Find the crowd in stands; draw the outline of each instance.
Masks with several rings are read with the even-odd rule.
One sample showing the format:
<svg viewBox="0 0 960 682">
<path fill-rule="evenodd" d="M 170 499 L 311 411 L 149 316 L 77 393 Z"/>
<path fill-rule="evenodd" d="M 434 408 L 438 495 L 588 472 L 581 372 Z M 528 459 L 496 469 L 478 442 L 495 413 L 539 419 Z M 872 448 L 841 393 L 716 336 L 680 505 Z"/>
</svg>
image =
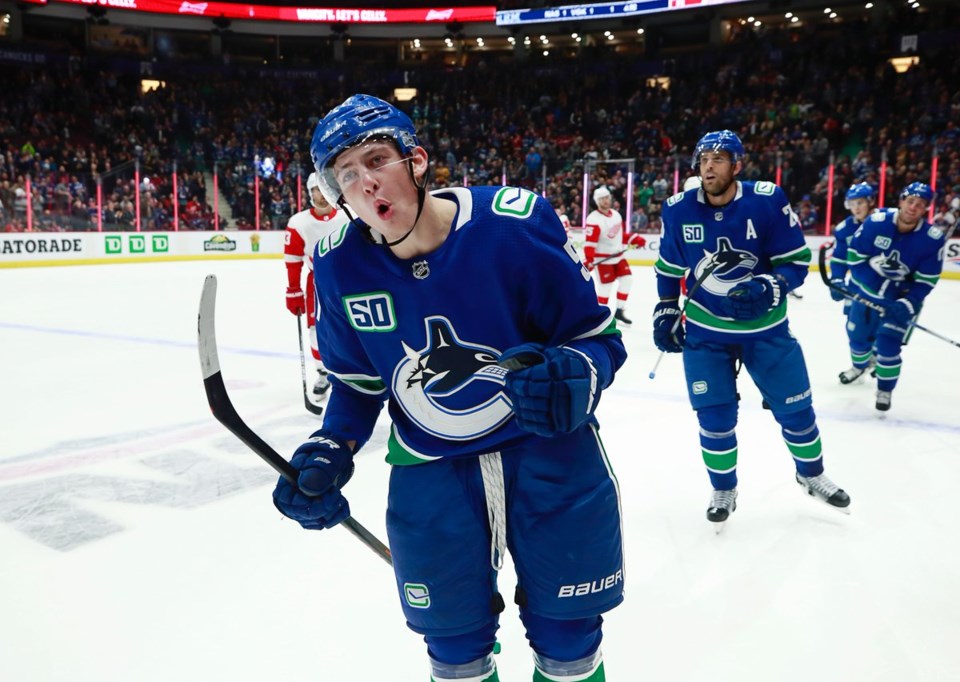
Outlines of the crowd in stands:
<svg viewBox="0 0 960 682">
<path fill-rule="evenodd" d="M 505 70 L 483 53 L 472 54 L 466 68 L 427 66 L 406 73 L 419 96 L 405 104 L 434 160 L 432 186 L 505 183 L 525 186 L 543 193 L 577 225 L 582 212 L 584 160 L 590 160 L 591 182 L 609 185 L 622 213 L 626 205 L 627 165 L 607 159 L 635 159 L 632 230 L 658 232 L 660 205 L 690 173 L 691 148 L 703 131 L 728 128 L 739 132 L 748 150 L 743 179 L 779 179 L 808 231 L 823 232 L 829 185 L 828 165 L 834 160 L 832 223 L 844 217 L 842 194 L 855 181 L 880 185 L 880 161 L 887 161 L 884 204 L 896 205 L 896 192 L 912 180 L 930 181 L 932 158 L 938 156 L 936 221 L 951 228 L 960 216 L 960 25 L 946 12 L 912 13 L 886 23 L 851 22 L 758 32 L 746 30 L 725 46 L 640 60 L 597 48 L 563 60 L 531 58 Z M 240 228 L 283 229 L 288 216 L 302 206 L 310 137 L 318 116 L 355 90 L 390 98 L 397 71 L 345 66 L 341 79 L 259 78 L 234 68 L 214 80 L 182 68 L 158 89 L 141 93 L 139 75 L 106 70 L 94 56 L 39 68 L 0 69 L 0 230 L 24 230 L 29 190 L 34 230 L 133 230 L 139 221 L 142 230 L 170 230 L 177 215 L 180 229 Z M 903 74 L 896 74 L 886 60 L 898 53 L 896 38 L 907 29 L 921 34 L 921 63 Z M 653 75 L 669 77 L 669 87 L 646 79 Z M 215 173 L 218 195 L 211 190 Z"/>
</svg>

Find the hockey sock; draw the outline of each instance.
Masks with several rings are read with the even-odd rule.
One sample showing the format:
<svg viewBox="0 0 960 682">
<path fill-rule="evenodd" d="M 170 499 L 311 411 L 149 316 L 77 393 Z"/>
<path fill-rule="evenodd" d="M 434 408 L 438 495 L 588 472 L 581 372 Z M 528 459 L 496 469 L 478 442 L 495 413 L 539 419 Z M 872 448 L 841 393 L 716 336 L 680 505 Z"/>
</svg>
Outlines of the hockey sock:
<svg viewBox="0 0 960 682">
<path fill-rule="evenodd" d="M 852 347 L 850 349 L 850 354 L 853 366 L 858 369 L 866 369 L 869 365 L 873 355 L 872 347 L 865 350 L 856 349 Z"/>
<path fill-rule="evenodd" d="M 632 287 L 632 275 L 620 276 L 617 281 L 618 288 L 617 299 L 625 304 Z"/>
<path fill-rule="evenodd" d="M 797 473 L 805 477 L 817 476 L 823 473 L 822 452 L 822 445 L 813 407 L 809 407 L 804 410 L 787 414 L 775 415 L 781 426 L 783 438 L 795 462 Z"/>
<path fill-rule="evenodd" d="M 897 385 L 901 369 L 901 359 L 899 355 L 891 358 L 878 355 L 876 369 L 877 385 L 878 391 L 892 392 Z"/>
<path fill-rule="evenodd" d="M 602 305 L 608 305 L 613 284 L 612 281 L 608 283 L 600 283 L 597 287 L 598 302 Z"/>
<path fill-rule="evenodd" d="M 736 404 L 701 408 L 697 413 L 700 426 L 700 441 L 703 460 L 714 490 L 731 490 L 737 487 L 737 476 L 736 471 L 738 451 L 735 429 L 737 410 Z"/>
<path fill-rule="evenodd" d="M 604 668 L 601 653 L 598 649 L 595 653 L 589 656 L 575 661 L 567 662 L 558 661 L 534 654 L 535 666 L 533 682 L 605 682 Z"/>
<path fill-rule="evenodd" d="M 550 661 L 573 658 L 578 662 L 597 656 L 602 638 L 602 617 L 598 615 L 566 620 L 551 618 L 535 614 L 526 609 L 521 609 L 521 619 L 525 628 L 527 638 L 535 652 L 535 658 Z M 545 667 L 541 665 L 540 668 L 549 671 L 554 669 L 549 666 Z M 568 662 L 557 665 L 573 665 Z"/>
<path fill-rule="evenodd" d="M 431 665 L 432 671 L 431 682 L 499 682 L 499 679 L 493 655 L 490 654 L 482 658 L 465 664 L 454 665 L 441 663 L 431 658 Z"/>
</svg>

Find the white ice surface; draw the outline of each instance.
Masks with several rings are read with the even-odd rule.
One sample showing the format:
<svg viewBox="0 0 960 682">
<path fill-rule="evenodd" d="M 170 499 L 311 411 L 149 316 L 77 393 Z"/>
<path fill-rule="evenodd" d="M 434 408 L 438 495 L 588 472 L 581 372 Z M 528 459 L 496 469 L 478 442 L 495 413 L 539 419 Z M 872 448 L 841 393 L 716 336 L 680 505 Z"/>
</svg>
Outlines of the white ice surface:
<svg viewBox="0 0 960 682">
<path fill-rule="evenodd" d="M 243 261 L 0 270 L 0 634 L 0 680 L 22 682 L 427 681 L 428 669 L 421 639 L 405 628 L 390 569 L 344 529 L 310 533 L 280 516 L 270 501 L 274 473 L 210 416 L 202 386 L 196 346 L 196 313 L 205 274 L 219 276 L 217 328 L 221 365 L 234 404 L 250 426 L 286 456 L 319 424 L 302 406 L 295 322 L 284 307 L 284 272 L 280 261 Z M 852 514 L 846 517 L 802 495 L 776 425 L 749 380 L 741 380 L 739 507 L 719 537 L 704 518 L 710 488 L 700 459 L 695 416 L 686 403 L 679 356 L 665 357 L 653 382 L 647 376 L 656 359 L 648 324 L 655 293 L 651 269 L 637 268 L 628 313 L 636 323 L 623 334 L 631 356 L 600 404 L 601 432 L 621 483 L 627 554 L 626 602 L 606 618 L 604 649 L 608 678 L 612 681 L 960 681 L 960 543 L 956 529 L 960 464 L 960 350 L 919 331 L 904 352 L 903 374 L 887 419 L 877 418 L 871 382 L 841 387 L 836 374 L 849 365 L 840 310 L 812 272 L 800 301 L 790 299 L 792 326 L 808 357 L 828 474 L 853 496 Z M 347 491 L 355 518 L 383 539 L 387 466 L 383 461 L 386 426 L 382 420 Z M 502 617 L 500 668 L 503 682 L 530 680 L 533 668 L 514 605 Z M 953 339 L 960 339 L 960 281 L 942 281 L 929 299 L 921 323 Z M 510 602 L 514 576 L 508 565 L 500 588 Z"/>
</svg>

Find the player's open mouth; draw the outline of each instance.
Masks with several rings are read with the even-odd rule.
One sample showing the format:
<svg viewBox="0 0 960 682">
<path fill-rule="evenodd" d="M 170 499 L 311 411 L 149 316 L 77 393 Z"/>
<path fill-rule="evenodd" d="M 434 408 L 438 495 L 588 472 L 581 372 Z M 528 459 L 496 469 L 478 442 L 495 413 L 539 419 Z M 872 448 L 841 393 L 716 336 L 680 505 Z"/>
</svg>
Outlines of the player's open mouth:
<svg viewBox="0 0 960 682">
<path fill-rule="evenodd" d="M 382 200 L 377 200 L 375 203 L 375 209 L 379 217 L 386 218 L 391 211 L 391 206 L 389 203 Z"/>
</svg>

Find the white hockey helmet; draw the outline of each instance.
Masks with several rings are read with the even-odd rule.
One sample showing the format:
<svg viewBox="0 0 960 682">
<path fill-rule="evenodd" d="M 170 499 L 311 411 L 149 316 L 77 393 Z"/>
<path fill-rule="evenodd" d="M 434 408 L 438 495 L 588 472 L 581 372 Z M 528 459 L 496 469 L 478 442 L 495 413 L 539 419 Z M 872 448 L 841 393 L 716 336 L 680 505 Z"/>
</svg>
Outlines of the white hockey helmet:
<svg viewBox="0 0 960 682">
<path fill-rule="evenodd" d="M 317 189 L 321 192 L 321 196 L 323 196 L 318 174 L 312 171 L 308 177 L 306 185 L 310 203 L 319 210 L 323 210 L 325 199 L 319 204 L 314 200 L 313 189 Z"/>
<path fill-rule="evenodd" d="M 598 203 L 600 199 L 612 196 L 609 190 L 606 186 L 600 185 L 594 191 L 592 196 L 594 201 Z"/>
</svg>

